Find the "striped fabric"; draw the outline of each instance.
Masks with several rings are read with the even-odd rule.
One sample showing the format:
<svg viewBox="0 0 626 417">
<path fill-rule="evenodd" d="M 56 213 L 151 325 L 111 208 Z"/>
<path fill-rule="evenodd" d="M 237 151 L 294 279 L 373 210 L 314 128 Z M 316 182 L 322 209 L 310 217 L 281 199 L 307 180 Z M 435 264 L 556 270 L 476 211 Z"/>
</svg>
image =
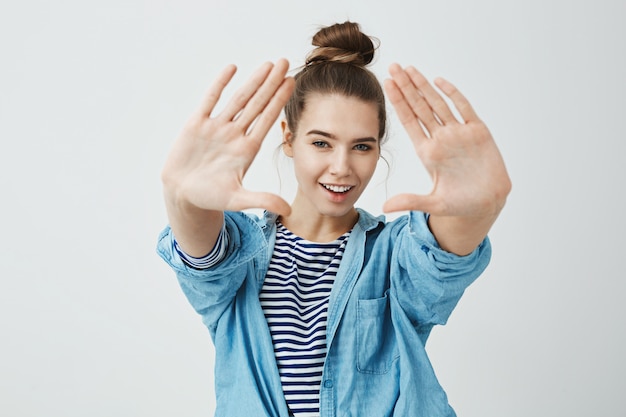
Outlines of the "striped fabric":
<svg viewBox="0 0 626 417">
<path fill-rule="evenodd" d="M 174 239 L 174 248 L 184 262 L 191 267 L 197 269 L 206 269 L 215 265 L 224 257 L 229 240 L 224 226 L 223 226 L 212 251 L 206 256 L 199 258 L 193 257 L 187 254 L 179 247 L 178 242 Z"/>
<path fill-rule="evenodd" d="M 321 379 L 326 353 L 326 329 L 328 300 L 347 240 L 349 232 L 331 243 L 314 243 L 303 239 L 293 234 L 278 222 L 275 248 L 260 296 L 261 303 L 273 339 L 274 349 L 286 401 L 292 415 L 298 417 L 306 417 L 319 416 L 319 396 Z"/>
</svg>

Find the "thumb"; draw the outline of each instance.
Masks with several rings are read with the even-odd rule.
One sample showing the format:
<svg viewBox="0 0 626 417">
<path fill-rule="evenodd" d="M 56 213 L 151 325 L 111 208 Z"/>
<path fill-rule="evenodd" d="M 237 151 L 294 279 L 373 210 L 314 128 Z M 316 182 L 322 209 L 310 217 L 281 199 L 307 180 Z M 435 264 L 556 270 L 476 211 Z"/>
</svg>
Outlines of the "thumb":
<svg viewBox="0 0 626 417">
<path fill-rule="evenodd" d="M 238 194 L 235 202 L 233 200 L 233 210 L 239 211 L 240 210 L 256 208 L 261 208 L 280 215 L 289 215 L 291 212 L 291 206 L 282 198 L 275 194 L 264 192 L 255 192 L 244 190 Z"/>
<path fill-rule="evenodd" d="M 387 213 L 399 211 L 420 211 L 430 213 L 436 212 L 437 206 L 439 205 L 436 200 L 432 195 L 420 195 L 407 193 L 403 193 L 392 197 L 385 202 L 383 206 L 383 212 Z"/>
</svg>

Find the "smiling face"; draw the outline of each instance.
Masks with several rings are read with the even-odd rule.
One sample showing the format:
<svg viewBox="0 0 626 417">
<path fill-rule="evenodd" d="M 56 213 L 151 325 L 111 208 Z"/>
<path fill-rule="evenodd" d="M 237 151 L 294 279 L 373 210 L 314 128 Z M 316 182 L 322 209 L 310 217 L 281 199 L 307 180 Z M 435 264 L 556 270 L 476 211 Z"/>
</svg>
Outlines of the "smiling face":
<svg viewBox="0 0 626 417">
<path fill-rule="evenodd" d="M 354 205 L 369 182 L 374 172 L 380 155 L 378 110 L 375 104 L 366 102 L 356 98 L 333 94 L 312 94 L 307 99 L 305 108 L 298 123 L 297 132 L 291 132 L 283 122 L 284 141 L 283 148 L 286 155 L 293 158 L 295 174 L 298 182 L 298 190 L 292 208 L 299 211 L 303 218 L 314 219 L 321 217 L 331 217 L 335 220 L 356 221 Z"/>
</svg>

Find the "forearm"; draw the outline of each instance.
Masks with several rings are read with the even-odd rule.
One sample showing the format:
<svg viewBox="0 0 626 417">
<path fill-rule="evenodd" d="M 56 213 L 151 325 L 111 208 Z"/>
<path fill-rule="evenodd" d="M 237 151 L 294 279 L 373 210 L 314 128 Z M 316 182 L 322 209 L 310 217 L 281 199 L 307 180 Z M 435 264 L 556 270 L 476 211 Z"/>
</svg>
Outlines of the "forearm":
<svg viewBox="0 0 626 417">
<path fill-rule="evenodd" d="M 512 186 L 510 180 L 504 169 L 504 175 L 493 175 L 499 180 L 491 182 L 482 188 L 490 191 L 486 193 L 482 192 L 483 197 L 474 201 L 474 209 L 463 215 L 429 215 L 429 227 L 441 248 L 449 252 L 462 256 L 470 254 L 485 238 L 504 207 Z M 478 191 L 472 194 L 479 195 Z"/>
<path fill-rule="evenodd" d="M 224 215 L 222 211 L 205 210 L 197 207 L 183 200 L 177 199 L 169 195 L 166 190 L 165 195 L 165 203 L 170 226 L 177 242 L 180 248 L 187 254 L 193 257 L 200 257 L 204 256 L 210 252 L 214 246 L 223 225 Z"/>
<path fill-rule="evenodd" d="M 428 224 L 431 231 L 441 248 L 448 252 L 463 256 L 470 254 L 485 238 L 498 216 L 499 212 L 490 216 L 474 217 L 444 216 L 430 216 Z"/>
</svg>

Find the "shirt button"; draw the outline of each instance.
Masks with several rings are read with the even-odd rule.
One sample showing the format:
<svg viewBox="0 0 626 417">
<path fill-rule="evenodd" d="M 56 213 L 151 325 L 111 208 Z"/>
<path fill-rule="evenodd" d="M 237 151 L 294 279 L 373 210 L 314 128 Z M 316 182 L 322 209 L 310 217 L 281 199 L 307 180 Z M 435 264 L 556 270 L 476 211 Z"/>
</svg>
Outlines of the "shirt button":
<svg viewBox="0 0 626 417">
<path fill-rule="evenodd" d="M 323 385 L 324 385 L 325 388 L 331 388 L 333 387 L 333 383 L 332 380 L 328 379 L 329 380 L 325 380 Z"/>
</svg>

